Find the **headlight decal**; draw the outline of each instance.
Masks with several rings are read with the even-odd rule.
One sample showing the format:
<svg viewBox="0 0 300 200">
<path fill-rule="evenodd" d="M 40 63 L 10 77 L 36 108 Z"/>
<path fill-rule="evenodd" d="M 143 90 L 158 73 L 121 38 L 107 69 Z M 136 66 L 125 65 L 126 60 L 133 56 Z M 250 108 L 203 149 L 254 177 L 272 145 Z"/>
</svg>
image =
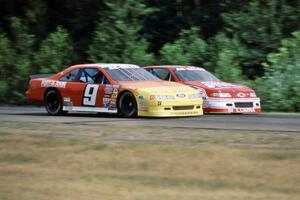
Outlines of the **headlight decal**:
<svg viewBox="0 0 300 200">
<path fill-rule="evenodd" d="M 150 95 L 150 100 L 171 100 L 175 99 L 175 97 L 170 95 Z"/>
<path fill-rule="evenodd" d="M 230 93 L 212 93 L 211 96 L 214 97 L 227 98 L 232 97 Z"/>
<path fill-rule="evenodd" d="M 204 97 L 203 96 L 200 92 L 198 93 L 189 95 L 189 99 L 196 99 Z"/>
<path fill-rule="evenodd" d="M 201 95 L 201 97 L 206 98 L 207 96 L 206 91 L 202 88 L 194 86 L 189 86 L 192 88 L 197 90 Z"/>
</svg>

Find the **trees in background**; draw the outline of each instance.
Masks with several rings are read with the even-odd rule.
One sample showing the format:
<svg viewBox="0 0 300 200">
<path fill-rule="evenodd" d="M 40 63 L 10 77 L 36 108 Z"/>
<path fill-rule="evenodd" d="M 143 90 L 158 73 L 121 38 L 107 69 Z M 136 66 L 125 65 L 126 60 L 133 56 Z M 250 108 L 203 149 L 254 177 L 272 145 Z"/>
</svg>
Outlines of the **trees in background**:
<svg viewBox="0 0 300 200">
<path fill-rule="evenodd" d="M 266 61 L 266 55 L 271 52 L 276 51 L 280 44 L 280 42 L 283 38 L 288 37 L 291 32 L 295 31 L 299 28 L 300 10 L 300 4 L 296 1 L 274 0 L 265 1 L 255 0 L 245 2 L 242 0 L 240 4 L 235 2 L 230 2 L 223 4 L 224 11 L 221 15 L 224 22 L 224 32 L 228 35 L 237 35 L 243 45 L 246 49 L 242 56 L 242 62 L 240 65 L 243 72 L 247 77 L 253 80 L 258 76 L 262 76 L 264 73 L 264 68 L 261 64 Z M 296 25 L 294 27 L 290 26 L 292 24 Z"/>
<path fill-rule="evenodd" d="M 88 0 L 84 1 L 56 0 L 49 1 L 34 0 L 30 1 L 11 1 L 1 2 L 0 14 L 0 103 L 24 103 L 24 95 L 29 75 L 36 73 L 53 73 L 61 70 L 67 66 L 78 63 L 97 62 L 114 62 L 135 63 L 140 65 L 163 64 L 178 64 L 202 66 L 213 72 L 223 80 L 247 83 L 257 88 L 263 100 L 264 109 L 294 111 L 299 110 L 298 82 L 300 76 L 295 72 L 300 70 L 297 49 L 292 44 L 299 44 L 298 37 L 300 26 L 300 5 L 298 0 L 275 0 L 265 1 L 259 0 L 241 1 L 222 0 L 218 1 L 196 0 L 171 1 L 165 0 L 116 0 Z M 287 96 L 291 96 L 286 100 L 282 100 Z"/>
<path fill-rule="evenodd" d="M 68 32 L 64 29 L 62 27 L 58 26 L 55 32 L 49 34 L 49 36 L 43 41 L 41 43 L 40 47 L 36 52 L 34 56 L 34 63 L 40 73 L 55 73 L 61 71 L 67 67 L 67 63 L 71 63 L 72 59 L 74 56 L 73 45 L 70 39 Z"/>
<path fill-rule="evenodd" d="M 232 38 L 228 38 L 225 34 L 221 33 L 220 33 L 210 42 L 212 43 L 211 54 L 213 55 L 211 59 L 211 63 L 215 63 L 214 70 L 216 74 L 220 79 L 225 81 L 242 82 L 243 80 L 241 68 L 242 59 L 244 51 L 245 51 L 241 44 L 240 45 L 239 39 L 235 36 Z"/>
<path fill-rule="evenodd" d="M 11 19 L 11 32 L 12 36 L 10 41 L 5 34 L 0 34 L 0 65 L 1 69 L 0 90 L 0 98 L 1 102 L 18 104 L 19 103 L 23 103 L 25 99 L 24 93 L 27 87 L 28 80 L 30 75 L 36 73 L 54 73 L 63 69 L 66 63 L 72 62 L 72 45 L 66 31 L 59 26 L 55 32 L 49 34 L 49 36 L 37 46 L 37 37 L 29 32 L 28 25 L 23 20 L 13 17 Z"/>
<path fill-rule="evenodd" d="M 8 83 L 6 78 L 10 73 L 11 69 L 10 68 L 14 66 L 14 53 L 12 50 L 12 45 L 6 35 L 2 34 L 0 36 L 0 102 L 5 102 L 7 101 L 6 96 L 6 94 L 8 90 Z"/>
<path fill-rule="evenodd" d="M 30 34 L 26 25 L 18 18 L 13 17 L 9 20 L 11 21 L 11 40 L 9 40 L 7 36 L 2 34 L 0 45 L 0 50 L 1 58 L 0 62 L 1 70 L 1 78 L 3 78 L 1 81 L 2 85 L 0 90 L 2 90 L 1 94 L 1 98 L 5 102 L 10 102 L 15 103 L 24 101 L 24 95 L 23 91 L 25 90 L 26 86 L 24 83 L 25 78 L 35 69 L 32 67 L 31 62 L 34 53 L 33 51 L 35 39 L 34 35 Z"/>
<path fill-rule="evenodd" d="M 264 64 L 266 73 L 258 85 L 258 91 L 262 98 L 264 104 L 267 109 L 272 110 L 295 111 L 300 111 L 300 47 L 300 30 L 292 33 L 292 37 L 283 40 L 280 47 L 276 53 L 272 53 L 268 54 L 267 59 L 268 62 Z"/>
<path fill-rule="evenodd" d="M 121 63 L 135 63 L 141 65 L 146 65 L 153 62 L 154 58 L 152 54 L 148 52 L 149 45 L 145 35 L 139 33 L 143 27 L 143 18 L 156 10 L 152 8 L 148 8 L 143 2 L 132 0 L 128 0 L 126 1 L 119 1 L 112 3 L 114 1 L 107 1 L 106 4 L 107 8 L 100 16 L 101 21 L 97 22 L 96 29 L 93 34 L 93 40 L 87 52 L 88 54 L 88 60 L 92 62 Z"/>
<path fill-rule="evenodd" d="M 166 43 L 162 48 L 160 52 L 161 58 L 160 63 L 163 64 L 173 64 L 192 65 L 201 66 L 205 63 L 207 56 L 206 57 L 207 51 L 207 43 L 201 38 L 199 29 L 195 27 L 191 27 L 193 28 L 187 30 L 183 30 L 179 35 L 179 37 L 175 42 L 171 43 Z"/>
</svg>

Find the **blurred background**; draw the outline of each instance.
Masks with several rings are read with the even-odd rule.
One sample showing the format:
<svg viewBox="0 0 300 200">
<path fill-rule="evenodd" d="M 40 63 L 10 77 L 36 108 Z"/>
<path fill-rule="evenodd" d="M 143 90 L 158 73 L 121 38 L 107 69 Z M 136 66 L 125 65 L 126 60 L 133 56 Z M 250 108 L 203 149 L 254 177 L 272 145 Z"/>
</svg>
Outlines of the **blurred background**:
<svg viewBox="0 0 300 200">
<path fill-rule="evenodd" d="M 82 1 L 64 0 L 0 0 L 0 104 L 23 104 L 27 102 L 24 96 L 30 74 L 43 73 L 56 73 L 71 65 L 81 63 L 133 63 L 141 66 L 150 65 L 172 64 L 201 66 L 212 72 L 222 80 L 243 83 L 255 88 L 258 94 L 262 99 L 263 110 L 298 112 L 300 107 L 300 0 L 253 0 L 249 1 L 237 0 L 126 0 L 86 0 Z"/>
</svg>

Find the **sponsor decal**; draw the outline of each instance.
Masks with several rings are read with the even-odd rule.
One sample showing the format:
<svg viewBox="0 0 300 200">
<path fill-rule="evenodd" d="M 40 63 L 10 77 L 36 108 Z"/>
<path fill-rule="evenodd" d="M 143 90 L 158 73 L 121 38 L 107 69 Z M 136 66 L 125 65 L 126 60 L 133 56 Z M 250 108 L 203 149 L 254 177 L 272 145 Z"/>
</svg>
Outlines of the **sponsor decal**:
<svg viewBox="0 0 300 200">
<path fill-rule="evenodd" d="M 108 109 L 113 110 L 111 109 L 116 109 L 116 99 L 111 99 L 109 103 Z"/>
<path fill-rule="evenodd" d="M 255 112 L 255 109 L 253 108 L 236 108 L 236 112 L 242 112 L 240 113 L 245 112 L 249 112 L 250 113 Z"/>
<path fill-rule="evenodd" d="M 120 85 L 111 85 L 109 84 L 105 86 L 104 91 L 103 102 L 103 106 L 110 109 L 115 109 L 116 107 L 116 101 L 119 91 Z"/>
<path fill-rule="evenodd" d="M 141 96 L 138 96 L 139 101 L 140 100 L 144 100 L 145 99 L 144 96 L 140 95 Z"/>
<path fill-rule="evenodd" d="M 204 84 L 206 87 L 211 88 L 218 88 L 225 87 L 230 88 L 235 87 L 239 87 L 241 86 L 237 86 L 229 83 L 218 81 L 205 81 L 201 83 Z"/>
<path fill-rule="evenodd" d="M 106 108 L 108 108 L 109 107 L 109 103 L 103 103 L 103 107 Z"/>
<path fill-rule="evenodd" d="M 112 94 L 113 90 L 113 88 L 107 88 L 107 86 L 104 90 L 104 94 L 108 94 L 108 95 Z"/>
<path fill-rule="evenodd" d="M 41 85 L 41 87 L 52 87 L 61 88 L 65 88 L 66 86 L 66 82 L 57 81 L 53 80 L 42 80 Z"/>
<path fill-rule="evenodd" d="M 148 107 L 146 103 L 145 102 L 142 102 L 138 103 L 138 110 L 143 111 L 148 111 Z"/>
<path fill-rule="evenodd" d="M 116 99 L 110 98 L 103 98 L 103 107 L 105 107 L 111 109 L 115 109 L 116 107 L 116 101 L 117 103 Z"/>
<path fill-rule="evenodd" d="M 116 99 L 118 95 L 116 94 L 112 94 L 111 97 L 112 99 Z"/>
<path fill-rule="evenodd" d="M 71 101 L 70 97 L 64 97 L 63 100 L 63 105 L 66 106 L 73 106 L 73 102 Z"/>
<path fill-rule="evenodd" d="M 231 113 L 235 112 L 234 111 L 234 109 L 232 108 L 228 108 L 228 112 Z"/>
<path fill-rule="evenodd" d="M 110 102 L 110 98 L 103 98 L 103 102 L 107 103 Z"/>
<path fill-rule="evenodd" d="M 241 92 L 236 94 L 238 95 L 236 96 L 241 97 L 245 97 L 246 95 L 246 94 Z"/>
<path fill-rule="evenodd" d="M 255 113 L 255 109 L 253 108 L 227 108 L 227 111 L 230 113 Z"/>
<path fill-rule="evenodd" d="M 179 98 L 184 98 L 186 95 L 182 93 L 179 93 L 175 95 Z"/>
<path fill-rule="evenodd" d="M 112 107 L 116 107 L 116 100 L 115 99 L 111 99 L 110 102 L 110 106 Z"/>
<path fill-rule="evenodd" d="M 116 88 L 113 89 L 113 94 L 118 94 L 118 89 Z"/>
<path fill-rule="evenodd" d="M 110 103 L 110 98 L 103 98 L 103 107 L 108 108 Z"/>
<path fill-rule="evenodd" d="M 139 105 L 137 106 L 146 107 L 147 106 L 145 102 L 141 102 L 137 104 Z"/>
<path fill-rule="evenodd" d="M 118 94 L 119 90 L 118 92 L 119 85 L 106 85 L 104 89 L 104 94 L 110 94 L 108 95 L 113 94 Z"/>
</svg>

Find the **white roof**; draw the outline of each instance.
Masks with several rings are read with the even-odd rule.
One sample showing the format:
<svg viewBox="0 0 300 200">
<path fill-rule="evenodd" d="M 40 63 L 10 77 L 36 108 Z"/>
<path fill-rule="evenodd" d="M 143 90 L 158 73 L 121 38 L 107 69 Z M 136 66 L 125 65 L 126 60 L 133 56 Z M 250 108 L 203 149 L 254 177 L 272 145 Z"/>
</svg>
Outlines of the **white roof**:
<svg viewBox="0 0 300 200">
<path fill-rule="evenodd" d="M 98 63 L 94 64 L 81 64 L 84 66 L 91 66 L 95 67 L 96 66 L 102 68 L 108 68 L 110 69 L 119 68 L 117 69 L 122 68 L 141 68 L 138 66 L 133 64 L 129 64 L 113 63 L 108 63 L 110 64 L 104 63 Z"/>
</svg>

